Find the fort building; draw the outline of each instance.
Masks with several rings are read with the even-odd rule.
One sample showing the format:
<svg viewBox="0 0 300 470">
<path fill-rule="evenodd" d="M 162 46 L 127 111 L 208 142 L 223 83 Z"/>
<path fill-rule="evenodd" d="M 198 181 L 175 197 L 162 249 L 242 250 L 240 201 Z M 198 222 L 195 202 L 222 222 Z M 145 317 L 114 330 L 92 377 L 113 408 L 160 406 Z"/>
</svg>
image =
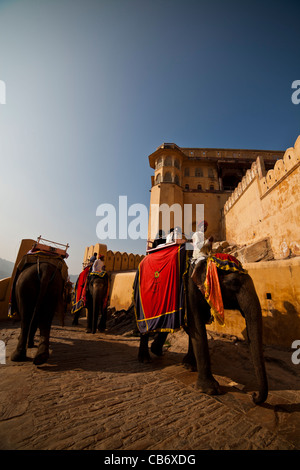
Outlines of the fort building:
<svg viewBox="0 0 300 470">
<path fill-rule="evenodd" d="M 195 204 L 204 204 L 205 218 L 208 223 L 208 235 L 214 236 L 215 240 L 223 240 L 225 235 L 224 226 L 223 209 L 226 202 L 258 157 L 262 158 L 264 162 L 264 167 L 266 171 L 273 168 L 277 160 L 283 157 L 284 151 L 248 150 L 234 149 L 190 148 L 179 147 L 175 143 L 163 143 L 148 157 L 150 166 L 154 170 L 154 174 L 151 178 L 151 190 L 149 220 L 154 216 L 151 208 L 155 204 L 160 205 L 165 203 L 169 205 L 178 204 L 182 207 L 182 219 L 180 225 L 187 232 L 196 231 L 196 217 Z M 193 205 L 192 226 L 184 227 L 184 205 Z M 149 223 L 148 239 L 153 241 L 153 234 Z M 174 228 L 174 216 L 171 212 L 170 226 Z M 158 224 L 158 228 L 163 229 L 161 218 Z"/>
<path fill-rule="evenodd" d="M 223 241 L 222 245 L 240 260 L 252 278 L 261 304 L 263 316 L 263 330 L 265 343 L 290 347 L 294 339 L 300 339 L 300 194 L 300 135 L 293 146 L 284 151 L 196 148 L 182 148 L 173 143 L 164 143 L 148 157 L 150 166 L 154 171 L 151 181 L 151 187 L 148 236 L 153 242 L 151 227 L 151 204 L 180 204 L 184 220 L 184 204 L 204 204 L 204 216 L 208 223 L 207 237 L 213 236 L 215 241 Z M 245 321 L 238 311 L 230 311 L 225 313 L 225 327 L 221 327 L 214 321 L 210 328 L 218 332 L 232 334 L 241 338 L 246 338 Z M 192 221 L 192 232 L 196 230 L 196 212 L 194 209 Z M 170 226 L 174 228 L 174 214 L 170 212 Z M 158 228 L 162 228 L 160 215 L 156 213 Z M 181 225 L 186 230 L 182 220 Z"/>
</svg>

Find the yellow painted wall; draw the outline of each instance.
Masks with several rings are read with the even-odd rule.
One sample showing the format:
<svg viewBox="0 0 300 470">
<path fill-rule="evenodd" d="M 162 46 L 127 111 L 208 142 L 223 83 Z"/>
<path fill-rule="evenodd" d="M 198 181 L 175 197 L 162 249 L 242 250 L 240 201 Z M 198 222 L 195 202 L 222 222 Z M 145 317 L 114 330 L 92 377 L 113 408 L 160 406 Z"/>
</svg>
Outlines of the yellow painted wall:
<svg viewBox="0 0 300 470">
<path fill-rule="evenodd" d="M 135 269 L 135 258 L 133 254 L 131 252 L 128 256 L 128 269 L 131 270 Z"/>
<path fill-rule="evenodd" d="M 123 309 L 127 310 L 130 306 L 132 302 L 133 290 L 133 285 L 135 277 L 135 271 L 129 272 L 112 273 L 111 277 L 110 304 L 111 309 L 114 307 L 117 311 Z"/>
<path fill-rule="evenodd" d="M 115 251 L 114 254 L 114 269 L 112 270 L 117 271 L 121 270 L 121 264 L 122 260 L 121 253 L 119 251 Z"/>
<path fill-rule="evenodd" d="M 122 252 L 124 253 L 121 253 L 121 270 L 124 271 L 122 270 L 126 270 L 130 269 L 128 267 L 128 263 L 129 259 L 128 258 L 128 254 L 126 252 Z"/>
<path fill-rule="evenodd" d="M 104 255 L 105 264 L 107 272 L 120 271 L 124 271 L 137 269 L 140 262 L 144 255 L 132 254 L 133 253 L 121 252 L 117 251 L 107 250 L 107 245 L 98 243 L 89 247 L 86 247 L 84 252 L 83 265 L 86 265 L 88 262 L 90 257 L 95 253 Z"/>
<path fill-rule="evenodd" d="M 110 250 L 108 250 L 106 256 L 105 262 L 106 270 L 110 272 L 113 271 L 114 261 L 114 253 Z"/>
</svg>

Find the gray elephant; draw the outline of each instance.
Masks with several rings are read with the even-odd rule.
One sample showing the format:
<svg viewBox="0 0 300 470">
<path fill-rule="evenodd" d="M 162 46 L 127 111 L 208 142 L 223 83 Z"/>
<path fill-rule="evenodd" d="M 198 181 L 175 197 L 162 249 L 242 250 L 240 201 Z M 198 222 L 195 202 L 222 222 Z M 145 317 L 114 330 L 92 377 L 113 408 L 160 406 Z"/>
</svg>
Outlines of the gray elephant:
<svg viewBox="0 0 300 470">
<path fill-rule="evenodd" d="M 86 333 L 96 333 L 98 323 L 98 331 L 104 331 L 106 327 L 107 311 L 107 300 L 109 285 L 108 275 L 106 271 L 100 272 L 89 272 L 87 275 L 85 289 L 85 296 L 83 307 L 87 308 L 88 313 Z M 81 313 L 81 309 L 75 310 L 74 317 L 72 324 L 74 325 L 78 325 L 78 319 Z M 100 317 L 99 325 L 98 322 L 98 318 Z"/>
<path fill-rule="evenodd" d="M 33 255 L 27 257 L 25 261 L 30 259 L 30 262 L 24 265 L 17 274 L 13 288 L 12 299 L 13 307 L 12 311 L 20 316 L 21 320 L 21 330 L 16 349 L 11 356 L 11 361 L 25 361 L 27 347 L 33 347 L 35 333 L 38 327 L 40 331 L 40 338 L 38 348 L 33 361 L 36 366 L 45 363 L 49 357 L 49 345 L 51 325 L 55 312 L 63 310 L 63 294 L 64 286 L 67 276 L 67 267 L 63 259 L 57 258 L 47 262 L 47 257 L 41 256 L 34 261 Z"/>
<path fill-rule="evenodd" d="M 211 307 L 207 301 L 203 290 L 203 286 L 206 280 L 207 268 L 207 259 L 203 259 L 194 266 L 190 264 L 187 277 L 185 281 L 186 285 L 187 331 L 189 338 L 189 350 L 183 361 L 186 366 L 198 371 L 196 386 L 201 392 L 212 395 L 220 394 L 219 384 L 212 375 L 208 343 L 206 331 L 206 324 L 211 320 Z M 257 404 L 263 403 L 267 399 L 268 391 L 268 385 L 263 353 L 262 334 L 262 315 L 259 300 L 252 279 L 246 272 L 238 271 L 229 271 L 218 269 L 219 283 L 222 295 L 224 309 L 236 309 L 240 311 L 246 322 L 247 331 L 251 354 L 258 385 L 259 394 L 253 394 L 253 401 Z M 148 334 L 141 335 L 138 359 L 143 362 L 150 359 L 148 348 Z M 151 350 L 154 354 L 161 355 L 163 345 L 168 333 L 164 332 L 158 334 L 151 346 Z"/>
</svg>

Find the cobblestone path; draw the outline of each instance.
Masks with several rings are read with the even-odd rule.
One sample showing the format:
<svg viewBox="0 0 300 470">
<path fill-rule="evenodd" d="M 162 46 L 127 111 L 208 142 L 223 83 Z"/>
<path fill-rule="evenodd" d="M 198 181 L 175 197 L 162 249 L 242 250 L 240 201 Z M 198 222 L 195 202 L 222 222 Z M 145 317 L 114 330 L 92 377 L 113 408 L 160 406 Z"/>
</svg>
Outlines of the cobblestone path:
<svg viewBox="0 0 300 470">
<path fill-rule="evenodd" d="M 179 332 L 171 336 L 171 346 L 162 358 L 153 357 L 153 363 L 145 365 L 137 363 L 138 338 L 111 331 L 88 336 L 85 332 L 85 320 L 81 320 L 81 326 L 73 327 L 70 320 L 64 327 L 54 324 L 51 337 L 51 355 L 47 364 L 37 367 L 29 360 L 23 363 L 12 363 L 9 358 L 16 345 L 20 324 L 0 323 L 0 338 L 6 342 L 6 364 L 0 364 L 0 450 L 203 450 L 214 449 L 289 450 L 300 449 L 300 366 L 293 366 L 288 352 L 270 348 L 266 350 L 270 390 L 267 403 L 259 407 L 252 404 L 251 393 L 256 389 L 246 344 L 236 343 L 221 338 L 210 340 L 213 370 L 225 393 L 217 397 L 200 394 L 194 387 L 196 373 L 185 370 L 181 364 L 186 345 L 184 332 Z M 28 356 L 35 354 L 33 349 L 28 351 Z"/>
</svg>

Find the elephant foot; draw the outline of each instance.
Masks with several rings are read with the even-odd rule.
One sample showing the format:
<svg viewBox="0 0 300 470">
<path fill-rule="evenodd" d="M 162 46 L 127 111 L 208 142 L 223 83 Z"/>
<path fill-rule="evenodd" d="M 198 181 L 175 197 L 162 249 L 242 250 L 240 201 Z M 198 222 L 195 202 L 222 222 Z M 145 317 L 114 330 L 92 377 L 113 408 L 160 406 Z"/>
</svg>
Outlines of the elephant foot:
<svg viewBox="0 0 300 470">
<path fill-rule="evenodd" d="M 17 349 L 11 354 L 11 361 L 16 362 L 23 362 L 27 361 L 26 351 L 22 350 L 21 351 Z"/>
<path fill-rule="evenodd" d="M 219 384 L 214 378 L 204 380 L 198 378 L 196 384 L 196 389 L 202 393 L 204 393 L 208 395 L 221 395 L 222 393 L 220 389 Z"/>
<path fill-rule="evenodd" d="M 141 363 L 151 363 L 152 361 L 149 353 L 148 351 L 146 352 L 139 352 L 138 357 L 138 361 Z"/>
<path fill-rule="evenodd" d="M 183 358 L 182 363 L 185 369 L 195 372 L 196 370 L 197 372 L 197 366 L 196 361 L 194 355 L 190 355 L 188 354 Z"/>
<path fill-rule="evenodd" d="M 151 352 L 157 356 L 162 356 L 163 354 L 163 347 L 159 344 L 155 343 L 155 340 L 151 345 L 150 350 L 151 348 Z"/>
<path fill-rule="evenodd" d="M 78 320 L 74 319 L 72 322 L 72 326 L 78 326 Z"/>
<path fill-rule="evenodd" d="M 40 365 L 46 362 L 49 358 L 49 340 L 42 337 L 41 336 L 42 339 L 38 347 L 38 350 L 33 360 L 33 363 L 36 365 Z"/>
<path fill-rule="evenodd" d="M 33 363 L 36 365 L 40 365 L 46 363 L 49 358 L 49 352 L 47 351 L 45 351 L 41 353 L 37 353 L 33 360 Z"/>
</svg>

